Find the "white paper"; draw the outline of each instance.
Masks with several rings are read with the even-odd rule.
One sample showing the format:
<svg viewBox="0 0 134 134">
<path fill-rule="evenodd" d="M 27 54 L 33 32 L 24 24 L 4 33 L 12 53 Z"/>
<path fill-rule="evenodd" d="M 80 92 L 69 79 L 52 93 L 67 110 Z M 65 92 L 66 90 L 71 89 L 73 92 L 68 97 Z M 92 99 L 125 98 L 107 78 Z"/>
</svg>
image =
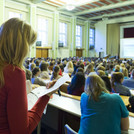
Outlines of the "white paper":
<svg viewBox="0 0 134 134">
<path fill-rule="evenodd" d="M 132 93 L 130 94 L 134 95 L 134 89 L 133 89 L 129 91 Z"/>
<path fill-rule="evenodd" d="M 134 122 L 134 117 L 129 116 L 129 128 L 134 130 L 134 126 L 133 128 Z"/>
<path fill-rule="evenodd" d="M 35 95 L 39 97 L 38 98 L 42 96 L 52 92 L 56 90 L 63 84 L 70 79 L 69 75 L 67 74 L 65 75 L 57 80 L 57 81 L 54 85 L 54 86 L 48 89 L 44 86 L 41 86 L 37 88 L 32 91 L 31 92 L 35 94 L 37 94 Z"/>
<path fill-rule="evenodd" d="M 50 79 L 45 79 L 47 80 L 43 80 L 45 84 L 49 83 L 50 81 Z"/>
<path fill-rule="evenodd" d="M 30 92 L 27 96 L 28 102 L 28 110 L 32 110 L 31 109 L 37 101 L 38 100 L 37 96 L 31 93 Z"/>
</svg>

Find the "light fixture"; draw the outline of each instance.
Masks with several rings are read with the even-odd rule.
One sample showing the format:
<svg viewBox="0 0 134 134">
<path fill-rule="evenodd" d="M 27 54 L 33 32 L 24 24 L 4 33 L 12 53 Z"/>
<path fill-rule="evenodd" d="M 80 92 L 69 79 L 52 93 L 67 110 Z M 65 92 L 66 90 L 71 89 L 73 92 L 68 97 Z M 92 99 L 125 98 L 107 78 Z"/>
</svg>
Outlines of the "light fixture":
<svg viewBox="0 0 134 134">
<path fill-rule="evenodd" d="M 69 5 L 66 5 L 66 9 L 70 11 L 74 9 L 75 7 L 75 6 L 71 4 L 67 4 Z"/>
</svg>

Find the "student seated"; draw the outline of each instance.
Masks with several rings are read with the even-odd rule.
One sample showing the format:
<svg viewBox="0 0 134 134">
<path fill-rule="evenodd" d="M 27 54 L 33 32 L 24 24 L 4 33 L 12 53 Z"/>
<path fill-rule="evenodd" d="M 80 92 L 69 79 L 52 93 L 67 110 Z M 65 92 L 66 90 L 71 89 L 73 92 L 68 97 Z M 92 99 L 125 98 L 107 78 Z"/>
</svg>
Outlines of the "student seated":
<svg viewBox="0 0 134 134">
<path fill-rule="evenodd" d="M 27 94 L 31 92 L 32 91 L 32 87 L 31 83 L 32 73 L 29 69 L 25 69 L 26 77 L 26 88 Z"/>
<path fill-rule="evenodd" d="M 50 79 L 48 71 L 48 64 L 45 62 L 41 62 L 41 64 L 39 66 L 41 71 L 40 76 L 42 79 Z"/>
<path fill-rule="evenodd" d="M 131 75 L 129 79 L 124 79 L 123 84 L 125 86 L 129 88 L 130 89 L 134 89 L 134 68 L 131 73 Z"/>
<path fill-rule="evenodd" d="M 130 96 L 129 98 L 130 108 L 129 106 L 129 111 L 134 113 L 134 96 Z"/>
<path fill-rule="evenodd" d="M 62 76 L 59 75 L 60 69 L 59 65 L 55 65 L 53 68 L 52 77 L 51 75 L 51 80 L 56 80 L 60 78 Z"/>
<path fill-rule="evenodd" d="M 40 72 L 40 68 L 39 67 L 35 67 L 32 72 L 32 79 L 31 80 L 32 84 L 37 84 L 41 86 L 46 86 L 46 84 L 40 77 L 39 79 Z"/>
<path fill-rule="evenodd" d="M 90 63 L 86 66 L 85 71 L 85 75 L 87 76 L 91 74 L 96 74 L 96 72 L 94 70 L 92 63 Z"/>
<path fill-rule="evenodd" d="M 30 63 L 29 66 L 29 70 L 32 71 L 36 66 L 36 64 L 34 63 Z"/>
<path fill-rule="evenodd" d="M 50 62 L 48 68 L 51 73 L 53 71 L 54 63 L 52 62 Z"/>
<path fill-rule="evenodd" d="M 120 72 L 122 72 L 124 76 L 124 79 L 129 79 L 128 74 L 128 70 L 124 67 L 123 66 L 120 70 Z"/>
<path fill-rule="evenodd" d="M 123 85 L 122 86 L 123 79 L 124 81 L 124 77 L 123 73 L 119 72 L 114 72 L 113 74 L 112 72 L 111 78 L 112 92 L 115 93 L 119 93 L 120 95 L 129 96 L 131 95 L 129 88 L 128 88 Z"/>
<path fill-rule="evenodd" d="M 81 107 L 81 116 L 79 134 L 121 134 L 121 130 L 126 131 L 129 129 L 129 117 L 128 119 L 129 113 L 124 103 L 119 95 L 115 94 L 108 94 L 110 93 L 106 90 L 105 85 L 102 79 L 97 75 L 93 74 L 94 75 L 89 75 L 86 80 L 85 87 L 85 91 L 81 96 L 81 103 L 80 101 Z"/>
<path fill-rule="evenodd" d="M 119 72 L 120 70 L 120 66 L 119 65 L 115 65 L 115 66 L 114 70 L 113 68 L 114 72 Z"/>
<path fill-rule="evenodd" d="M 65 69 L 64 67 L 64 72 L 67 73 L 68 73 L 72 74 L 74 70 L 74 69 L 72 61 L 69 61 L 66 65 Z"/>
<path fill-rule="evenodd" d="M 97 75 L 99 75 L 103 80 L 106 86 L 106 89 L 111 92 L 112 90 L 110 81 L 108 77 L 109 76 L 106 76 L 104 71 L 100 70 L 97 71 Z"/>
<path fill-rule="evenodd" d="M 79 72 L 75 74 L 72 79 L 70 84 L 67 89 L 67 93 L 73 95 L 82 96 L 80 95 L 84 92 L 85 78 L 84 73 L 80 72 Z"/>
</svg>

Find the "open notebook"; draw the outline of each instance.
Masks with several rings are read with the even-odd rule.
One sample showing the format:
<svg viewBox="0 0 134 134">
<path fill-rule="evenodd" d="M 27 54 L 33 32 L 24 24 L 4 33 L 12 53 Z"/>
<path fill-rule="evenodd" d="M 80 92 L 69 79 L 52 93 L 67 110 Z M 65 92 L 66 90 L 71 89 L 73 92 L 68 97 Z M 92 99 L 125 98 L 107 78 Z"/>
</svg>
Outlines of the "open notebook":
<svg viewBox="0 0 134 134">
<path fill-rule="evenodd" d="M 48 89 L 47 90 L 46 86 L 41 86 L 37 88 L 32 91 L 30 91 L 38 97 L 38 98 L 42 96 L 52 92 L 56 90 L 67 81 L 70 79 L 69 75 L 67 74 L 65 75 L 57 80 L 57 81 L 54 85 L 54 86 Z"/>
</svg>

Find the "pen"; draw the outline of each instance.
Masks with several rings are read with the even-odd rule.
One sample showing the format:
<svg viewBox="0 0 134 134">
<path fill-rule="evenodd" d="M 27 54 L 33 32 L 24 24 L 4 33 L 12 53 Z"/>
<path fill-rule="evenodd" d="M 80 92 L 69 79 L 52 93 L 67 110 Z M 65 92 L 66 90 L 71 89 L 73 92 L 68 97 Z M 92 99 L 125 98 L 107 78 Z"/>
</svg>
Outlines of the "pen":
<svg viewBox="0 0 134 134">
<path fill-rule="evenodd" d="M 61 93 L 59 88 L 58 93 L 60 97 L 61 95 Z"/>
</svg>

